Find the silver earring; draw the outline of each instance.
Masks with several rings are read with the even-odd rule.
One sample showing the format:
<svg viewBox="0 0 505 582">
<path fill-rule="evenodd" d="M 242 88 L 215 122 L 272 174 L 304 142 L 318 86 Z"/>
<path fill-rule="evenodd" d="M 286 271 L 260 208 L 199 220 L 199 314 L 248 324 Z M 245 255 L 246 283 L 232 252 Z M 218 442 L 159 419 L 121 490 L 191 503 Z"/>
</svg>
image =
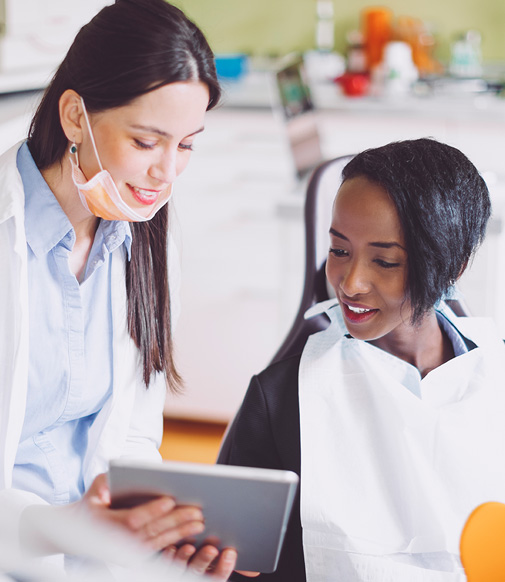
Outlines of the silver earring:
<svg viewBox="0 0 505 582">
<path fill-rule="evenodd" d="M 70 147 L 70 153 L 72 154 L 76 154 L 77 152 L 77 147 L 75 143 L 72 143 Z"/>
</svg>

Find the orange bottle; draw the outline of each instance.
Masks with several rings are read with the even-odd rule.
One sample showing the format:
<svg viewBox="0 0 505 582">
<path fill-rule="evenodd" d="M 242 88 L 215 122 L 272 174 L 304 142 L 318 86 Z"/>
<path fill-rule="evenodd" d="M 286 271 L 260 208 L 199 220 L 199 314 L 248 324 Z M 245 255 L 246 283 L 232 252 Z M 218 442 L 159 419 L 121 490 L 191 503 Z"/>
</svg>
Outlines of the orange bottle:
<svg viewBox="0 0 505 582">
<path fill-rule="evenodd" d="M 388 8 L 382 7 L 368 7 L 363 10 L 361 14 L 362 26 L 368 69 L 371 70 L 382 61 L 382 55 L 384 46 L 392 39 L 392 25 L 393 17 L 392 13 Z"/>
</svg>

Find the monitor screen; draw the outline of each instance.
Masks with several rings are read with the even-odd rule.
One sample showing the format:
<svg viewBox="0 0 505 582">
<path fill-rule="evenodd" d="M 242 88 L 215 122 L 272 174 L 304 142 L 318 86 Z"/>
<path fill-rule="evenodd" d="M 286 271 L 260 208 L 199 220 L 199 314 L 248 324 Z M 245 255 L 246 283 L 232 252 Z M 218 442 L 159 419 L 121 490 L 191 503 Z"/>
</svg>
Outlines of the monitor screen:
<svg viewBox="0 0 505 582">
<path fill-rule="evenodd" d="M 300 59 L 288 65 L 277 72 L 277 82 L 279 90 L 284 113 L 287 120 L 306 112 L 314 110 L 310 94 L 310 90 L 304 79 L 303 68 L 303 61 Z"/>
<path fill-rule="evenodd" d="M 301 57 L 288 63 L 276 72 L 276 80 L 286 126 L 286 130 L 290 148 L 297 176 L 301 178 L 310 172 L 323 161 L 319 134 L 309 87 L 305 79 L 303 60 Z"/>
</svg>

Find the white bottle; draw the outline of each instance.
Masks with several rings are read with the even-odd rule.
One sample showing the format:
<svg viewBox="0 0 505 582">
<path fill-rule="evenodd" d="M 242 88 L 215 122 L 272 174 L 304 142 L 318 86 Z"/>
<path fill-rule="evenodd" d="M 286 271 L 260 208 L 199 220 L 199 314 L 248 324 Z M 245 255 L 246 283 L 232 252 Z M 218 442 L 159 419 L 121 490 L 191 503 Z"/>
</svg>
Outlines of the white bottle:
<svg viewBox="0 0 505 582">
<path fill-rule="evenodd" d="M 410 45 L 402 41 L 391 41 L 385 45 L 384 49 L 382 62 L 374 68 L 372 82 L 372 92 L 374 95 L 397 96 L 402 96 L 409 93 L 413 84 L 418 78 L 418 71 L 413 61 L 412 54 L 412 49 Z"/>
<path fill-rule="evenodd" d="M 316 17 L 317 15 L 315 42 L 317 50 L 322 51 L 332 51 L 334 47 L 334 9 L 333 0 L 316 0 Z"/>
</svg>

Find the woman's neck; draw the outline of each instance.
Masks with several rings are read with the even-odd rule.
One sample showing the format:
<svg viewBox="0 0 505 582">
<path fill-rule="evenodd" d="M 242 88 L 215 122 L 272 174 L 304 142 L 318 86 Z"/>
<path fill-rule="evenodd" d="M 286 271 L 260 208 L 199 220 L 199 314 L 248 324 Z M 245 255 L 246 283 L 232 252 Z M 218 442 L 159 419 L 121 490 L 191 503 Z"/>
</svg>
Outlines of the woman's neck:
<svg viewBox="0 0 505 582">
<path fill-rule="evenodd" d="M 429 372 L 453 358 L 454 352 L 451 340 L 441 328 L 434 310 L 431 310 L 423 319 L 420 324 L 414 326 L 409 323 L 404 324 L 385 336 L 368 342 L 409 363 L 418 369 L 421 377 L 425 377 Z"/>
<path fill-rule="evenodd" d="M 71 223 L 75 232 L 76 240 L 73 248 L 69 256 L 69 268 L 79 281 L 83 276 L 87 261 L 99 223 L 99 219 L 90 213 L 82 204 L 76 187 L 71 177 L 70 164 L 64 158 L 61 162 L 57 162 L 51 166 L 41 171 L 42 175 Z"/>
</svg>

